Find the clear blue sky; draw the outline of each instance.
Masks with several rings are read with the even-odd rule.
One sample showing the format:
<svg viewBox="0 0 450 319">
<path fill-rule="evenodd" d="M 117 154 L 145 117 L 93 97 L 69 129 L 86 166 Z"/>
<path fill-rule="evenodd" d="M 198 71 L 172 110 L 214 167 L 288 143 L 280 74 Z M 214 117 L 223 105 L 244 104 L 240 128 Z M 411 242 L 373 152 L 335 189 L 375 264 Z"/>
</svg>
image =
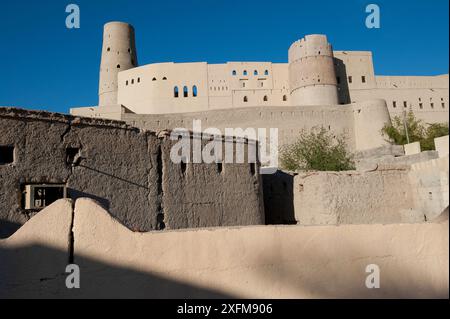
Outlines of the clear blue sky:
<svg viewBox="0 0 450 319">
<path fill-rule="evenodd" d="M 0 12 L 0 58 L 2 62 L 0 77 L 0 105 L 8 105 L 65 112 L 72 106 L 97 105 L 98 74 L 103 23 L 117 19 L 135 25 L 137 46 L 140 65 L 156 62 L 172 61 L 176 62 L 199 61 L 218 63 L 229 61 L 262 61 L 287 62 L 287 49 L 292 42 L 310 33 L 326 33 L 335 50 L 373 50 L 376 73 L 380 75 L 432 75 L 448 73 L 449 43 L 449 0 L 334 0 L 309 1 L 295 0 L 172 0 L 168 1 L 120 0 L 48 0 L 30 1 L 2 1 Z M 379 4 L 381 11 L 381 29 L 365 29 L 365 6 L 370 3 Z M 69 30 L 65 26 L 65 7 L 70 3 L 79 4 L 81 11 L 81 28 Z"/>
</svg>

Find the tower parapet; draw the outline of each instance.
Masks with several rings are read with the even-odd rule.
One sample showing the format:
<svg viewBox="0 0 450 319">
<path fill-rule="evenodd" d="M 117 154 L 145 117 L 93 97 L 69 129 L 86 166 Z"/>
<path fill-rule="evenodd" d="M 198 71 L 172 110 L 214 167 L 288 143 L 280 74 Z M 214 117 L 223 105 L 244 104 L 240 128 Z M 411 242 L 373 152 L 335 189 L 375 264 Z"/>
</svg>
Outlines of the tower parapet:
<svg viewBox="0 0 450 319">
<path fill-rule="evenodd" d="M 117 104 L 118 82 L 118 73 L 138 66 L 135 42 L 135 35 L 134 28 L 129 24 L 121 22 L 111 22 L 104 25 L 103 43 L 100 69 L 99 92 L 99 106 L 109 106 Z"/>
<path fill-rule="evenodd" d="M 325 35 L 308 35 L 301 39 L 293 43 L 289 49 L 289 79 L 292 105 L 296 106 L 301 105 L 334 105 L 338 104 L 338 96 L 337 81 L 335 72 L 332 46 L 329 44 Z"/>
</svg>

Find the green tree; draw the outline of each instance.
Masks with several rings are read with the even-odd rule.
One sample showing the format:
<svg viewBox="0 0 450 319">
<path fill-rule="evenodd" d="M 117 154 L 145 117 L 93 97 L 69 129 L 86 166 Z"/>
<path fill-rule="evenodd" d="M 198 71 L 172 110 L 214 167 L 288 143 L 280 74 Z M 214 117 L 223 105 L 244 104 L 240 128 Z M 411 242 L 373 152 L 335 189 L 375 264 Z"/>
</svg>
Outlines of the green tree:
<svg viewBox="0 0 450 319">
<path fill-rule="evenodd" d="M 415 117 L 414 113 L 410 110 L 405 117 L 395 116 L 390 124 L 385 124 L 382 130 L 382 134 L 387 137 L 389 142 L 396 145 L 404 145 L 408 143 L 406 131 L 407 130 L 409 138 L 409 143 L 420 142 L 422 151 L 431 150 L 435 150 L 434 139 L 441 136 L 448 135 L 449 128 L 448 124 L 438 123 L 426 126 L 423 122 Z"/>
<path fill-rule="evenodd" d="M 431 150 L 435 150 L 435 148 L 434 139 L 439 137 L 444 136 L 449 134 L 449 127 L 448 123 L 434 123 L 429 125 L 426 129 L 426 134 L 425 138 L 420 141 L 422 151 Z"/>
<path fill-rule="evenodd" d="M 346 143 L 343 135 L 335 137 L 323 127 L 319 129 L 315 128 L 311 132 L 302 131 L 297 141 L 291 144 L 283 146 L 280 151 L 280 164 L 283 169 L 294 171 L 299 170 L 339 171 L 354 169 L 353 155 L 348 152 Z"/>
</svg>

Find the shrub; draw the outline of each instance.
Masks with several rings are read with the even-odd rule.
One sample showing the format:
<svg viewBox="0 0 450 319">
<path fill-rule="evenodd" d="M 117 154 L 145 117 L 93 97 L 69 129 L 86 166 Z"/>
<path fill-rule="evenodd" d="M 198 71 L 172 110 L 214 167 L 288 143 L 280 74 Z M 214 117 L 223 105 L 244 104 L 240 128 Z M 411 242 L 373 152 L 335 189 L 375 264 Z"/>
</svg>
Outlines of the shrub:
<svg viewBox="0 0 450 319">
<path fill-rule="evenodd" d="M 297 141 L 291 144 L 282 147 L 280 151 L 280 164 L 283 169 L 294 171 L 299 170 L 339 171 L 354 169 L 353 155 L 348 152 L 344 136 L 334 136 L 323 127 L 319 129 L 316 128 L 309 132 L 302 131 Z"/>
<path fill-rule="evenodd" d="M 412 111 L 409 111 L 406 115 L 404 119 L 398 115 L 394 117 L 391 124 L 386 124 L 382 130 L 382 134 L 387 137 L 390 143 L 398 145 L 404 145 L 408 143 L 408 140 L 405 129 L 405 123 L 409 136 L 409 143 L 420 142 L 422 151 L 431 150 L 435 150 L 434 139 L 448 134 L 449 128 L 447 123 L 436 123 L 425 126 L 421 120 L 417 119 Z"/>
</svg>

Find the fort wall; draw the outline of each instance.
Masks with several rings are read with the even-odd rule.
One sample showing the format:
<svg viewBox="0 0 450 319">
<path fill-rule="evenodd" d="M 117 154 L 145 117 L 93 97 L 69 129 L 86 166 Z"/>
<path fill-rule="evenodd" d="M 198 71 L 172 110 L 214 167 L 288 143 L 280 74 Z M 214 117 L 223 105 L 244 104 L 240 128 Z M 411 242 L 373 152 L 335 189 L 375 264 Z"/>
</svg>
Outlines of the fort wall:
<svg viewBox="0 0 450 319">
<path fill-rule="evenodd" d="M 171 129 L 179 127 L 184 127 L 191 129 L 193 120 L 201 120 L 203 128 L 214 127 L 224 132 L 225 128 L 265 128 L 267 132 L 271 128 L 278 128 L 279 146 L 294 142 L 303 130 L 307 131 L 317 127 L 322 127 L 333 132 L 337 135 L 345 135 L 350 150 L 364 150 L 388 144 L 381 136 L 380 131 L 384 124 L 390 121 L 385 102 L 379 99 L 351 105 L 339 106 L 272 107 L 246 108 L 236 108 L 232 112 L 225 110 L 218 110 L 206 112 L 194 112 L 175 114 L 167 114 L 147 115 L 130 113 L 122 115 L 122 119 L 131 125 L 145 129 L 158 130 L 166 128 Z"/>
</svg>

